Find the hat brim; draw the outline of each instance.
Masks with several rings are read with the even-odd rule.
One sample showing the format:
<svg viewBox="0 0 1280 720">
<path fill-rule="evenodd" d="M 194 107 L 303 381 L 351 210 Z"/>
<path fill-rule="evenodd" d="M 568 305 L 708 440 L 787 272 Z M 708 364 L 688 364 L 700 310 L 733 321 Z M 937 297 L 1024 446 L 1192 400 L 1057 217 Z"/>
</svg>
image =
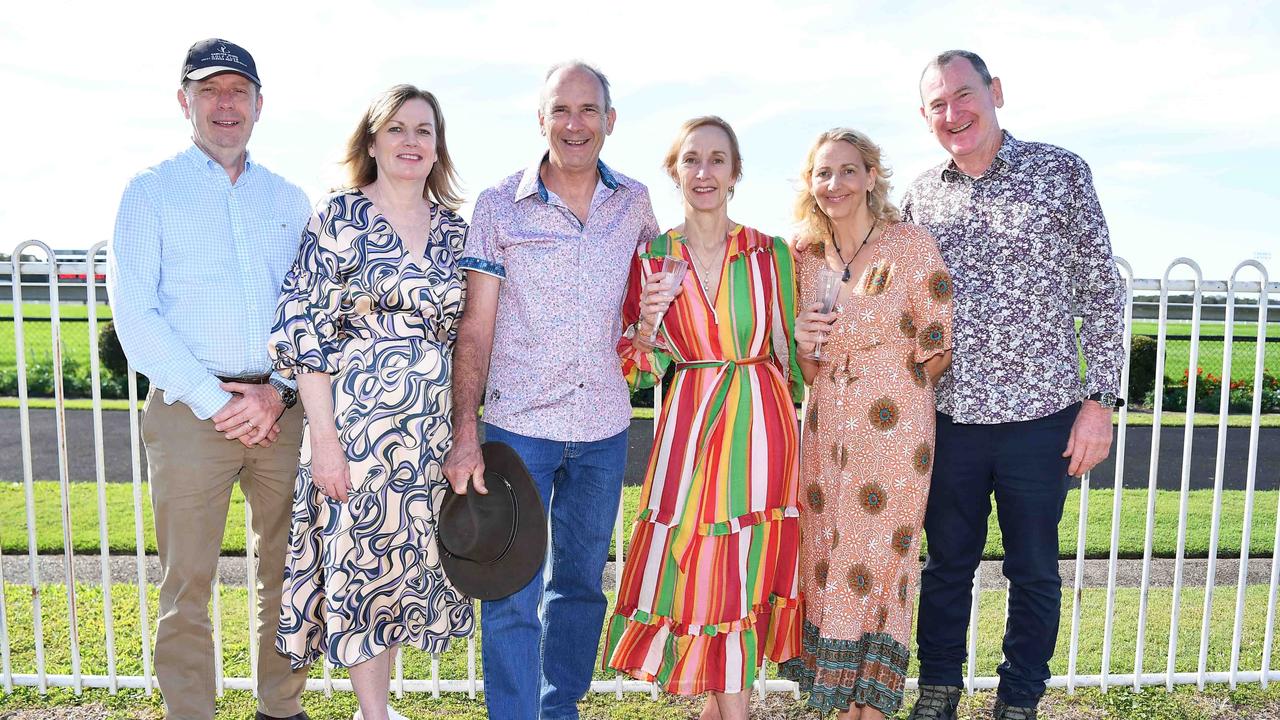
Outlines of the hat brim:
<svg viewBox="0 0 1280 720">
<path fill-rule="evenodd" d="M 512 492 L 517 506 L 515 534 L 509 549 L 502 557 L 492 563 L 481 563 L 454 556 L 440 547 L 440 560 L 447 577 L 456 588 L 467 595 L 482 600 L 497 600 L 513 594 L 526 586 L 541 569 L 546 556 L 547 526 L 541 497 L 525 465 L 513 448 L 501 442 L 487 442 L 482 445 L 486 486 L 506 481 Z M 451 487 L 446 493 L 453 494 Z"/>
<path fill-rule="evenodd" d="M 202 68 L 194 69 L 186 74 L 185 79 L 198 81 L 206 79 L 215 75 L 229 72 L 240 75 L 250 80 L 257 86 L 261 86 L 260 79 L 240 68 L 227 66 L 211 66 Z"/>
</svg>

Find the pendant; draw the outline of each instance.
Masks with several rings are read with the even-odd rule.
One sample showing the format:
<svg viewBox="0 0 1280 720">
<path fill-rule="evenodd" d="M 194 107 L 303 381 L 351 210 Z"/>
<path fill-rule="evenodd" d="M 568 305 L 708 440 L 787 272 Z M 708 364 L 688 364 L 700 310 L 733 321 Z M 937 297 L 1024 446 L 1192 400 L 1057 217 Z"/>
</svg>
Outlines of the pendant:
<svg viewBox="0 0 1280 720">
<path fill-rule="evenodd" d="M 842 283 L 849 283 L 851 276 L 851 272 L 848 266 L 846 266 L 843 273 L 842 278 Z"/>
</svg>

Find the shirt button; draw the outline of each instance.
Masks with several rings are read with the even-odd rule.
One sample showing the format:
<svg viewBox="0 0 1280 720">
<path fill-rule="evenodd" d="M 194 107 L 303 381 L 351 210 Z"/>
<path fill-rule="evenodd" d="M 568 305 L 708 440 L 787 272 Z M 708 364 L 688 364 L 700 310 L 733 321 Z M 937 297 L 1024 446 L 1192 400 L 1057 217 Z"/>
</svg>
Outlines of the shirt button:
<svg viewBox="0 0 1280 720">
<path fill-rule="evenodd" d="M 579 383 L 578 386 L 579 389 L 584 388 L 584 383 Z"/>
</svg>

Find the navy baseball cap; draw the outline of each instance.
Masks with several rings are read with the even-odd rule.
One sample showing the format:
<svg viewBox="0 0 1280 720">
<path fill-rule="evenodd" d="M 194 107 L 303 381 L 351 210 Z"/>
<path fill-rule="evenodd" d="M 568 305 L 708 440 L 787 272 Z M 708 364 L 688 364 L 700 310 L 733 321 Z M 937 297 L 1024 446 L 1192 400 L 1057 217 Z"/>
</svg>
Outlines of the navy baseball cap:
<svg viewBox="0 0 1280 720">
<path fill-rule="evenodd" d="M 261 88 L 261 82 L 257 74 L 255 63 L 249 52 L 240 46 L 220 38 L 211 38 L 194 43 L 187 53 L 179 82 L 190 80 L 201 80 L 222 72 L 232 72 L 242 75 Z"/>
</svg>

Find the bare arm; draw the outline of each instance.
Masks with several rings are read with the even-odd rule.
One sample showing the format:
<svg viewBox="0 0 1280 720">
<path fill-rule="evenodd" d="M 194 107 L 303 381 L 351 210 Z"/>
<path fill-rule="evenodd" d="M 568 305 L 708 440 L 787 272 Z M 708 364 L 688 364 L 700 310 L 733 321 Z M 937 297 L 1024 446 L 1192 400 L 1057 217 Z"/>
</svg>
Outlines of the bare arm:
<svg viewBox="0 0 1280 720">
<path fill-rule="evenodd" d="M 298 393 L 308 419 L 308 432 L 310 441 L 312 480 L 321 493 L 331 498 L 341 501 L 347 501 L 352 487 L 346 456 L 337 433 L 332 396 L 332 375 L 320 372 L 296 374 Z"/>
<path fill-rule="evenodd" d="M 498 297 L 501 280 L 495 276 L 471 270 L 467 280 L 467 301 L 453 354 L 452 400 L 453 404 L 453 442 L 442 470 L 456 493 L 466 494 L 469 478 L 478 493 L 486 493 L 483 476 L 484 466 L 478 440 L 478 413 L 484 394 L 494 336 Z"/>
</svg>

